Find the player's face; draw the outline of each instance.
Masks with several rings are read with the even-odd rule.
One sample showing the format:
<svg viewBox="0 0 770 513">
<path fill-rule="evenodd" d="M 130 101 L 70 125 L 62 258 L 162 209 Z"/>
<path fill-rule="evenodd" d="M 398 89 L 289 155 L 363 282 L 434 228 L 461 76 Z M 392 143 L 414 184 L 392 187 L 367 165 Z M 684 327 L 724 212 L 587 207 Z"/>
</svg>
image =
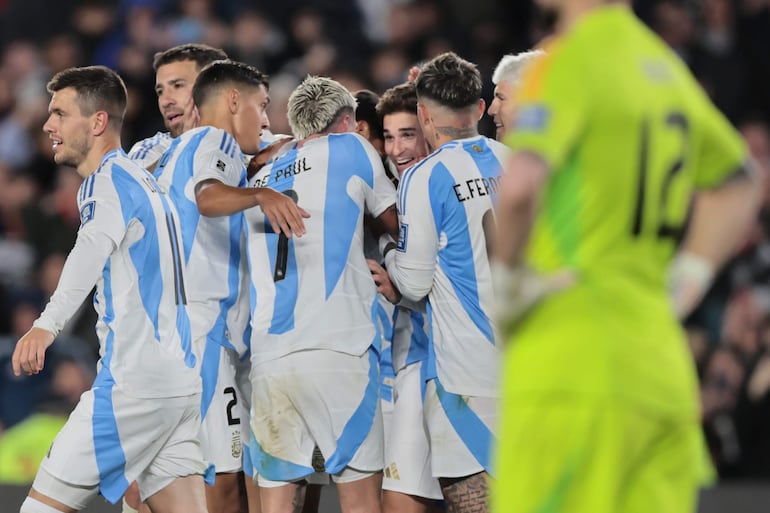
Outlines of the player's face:
<svg viewBox="0 0 770 513">
<path fill-rule="evenodd" d="M 501 140 L 506 132 L 511 129 L 515 113 L 515 102 L 513 98 L 513 88 L 510 83 L 501 80 L 495 87 L 493 100 L 488 109 L 488 114 L 493 118 L 496 129 L 496 139 Z"/>
<path fill-rule="evenodd" d="M 78 167 L 85 159 L 91 148 L 91 124 L 93 116 L 83 116 L 80 107 L 77 102 L 78 94 L 74 88 L 65 88 L 53 93 L 49 106 L 49 116 L 43 127 L 43 131 L 49 134 L 52 145 L 54 160 L 57 164 L 76 168 L 81 176 L 86 177 L 88 173 L 84 175 Z"/>
<path fill-rule="evenodd" d="M 192 115 L 192 89 L 199 72 L 197 65 L 194 61 L 187 60 L 168 63 L 159 67 L 156 73 L 156 79 L 155 90 L 157 95 L 159 109 L 163 117 L 164 124 L 174 138 L 184 132 L 186 118 Z"/>
<path fill-rule="evenodd" d="M 396 112 L 383 117 L 384 147 L 387 157 L 396 165 L 400 177 L 404 171 L 424 158 L 427 154 L 427 146 L 422 131 L 419 126 L 417 115 L 407 112 Z"/>
<path fill-rule="evenodd" d="M 234 133 L 232 134 L 238 143 L 243 153 L 250 155 L 258 153 L 261 142 L 261 134 L 265 125 L 269 126 L 266 109 L 269 103 L 269 95 L 264 86 L 260 85 L 259 87 L 239 90 L 241 100 L 234 121 Z"/>
</svg>

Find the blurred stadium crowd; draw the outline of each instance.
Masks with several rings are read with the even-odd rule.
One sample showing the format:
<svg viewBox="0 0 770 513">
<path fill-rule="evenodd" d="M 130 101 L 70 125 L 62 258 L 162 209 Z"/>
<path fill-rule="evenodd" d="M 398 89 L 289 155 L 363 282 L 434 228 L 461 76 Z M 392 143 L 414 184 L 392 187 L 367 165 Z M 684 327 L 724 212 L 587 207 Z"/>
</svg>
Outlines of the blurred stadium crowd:
<svg viewBox="0 0 770 513">
<path fill-rule="evenodd" d="M 271 75 L 271 126 L 273 133 L 290 133 L 285 114 L 288 95 L 307 73 L 334 77 L 353 91 L 367 88 L 377 93 L 404 81 L 410 66 L 449 49 L 478 64 L 485 81 L 487 102 L 492 99 L 491 73 L 501 56 L 529 49 L 548 33 L 550 20 L 525 0 L 283 0 L 278 2 L 189 0 L 0 0 L 0 482 L 30 481 L 41 456 L 21 466 L 14 454 L 26 450 L 25 439 L 46 451 L 39 439 L 53 436 L 93 377 L 98 345 L 93 327 L 96 315 L 86 303 L 52 349 L 45 372 L 31 378 L 13 378 L 9 361 L 16 340 L 27 331 L 55 288 L 67 252 L 72 246 L 80 221 L 74 196 L 81 182 L 74 170 L 54 165 L 49 139 L 41 130 L 49 99 L 44 86 L 53 73 L 76 65 L 103 64 L 119 71 L 129 89 L 129 108 L 123 134 L 124 149 L 163 128 L 155 100 L 152 54 L 184 42 L 203 42 L 225 49 L 232 58 L 257 66 Z M 714 458 L 722 478 L 756 478 L 770 475 L 770 187 L 763 211 L 740 253 L 722 274 L 699 310 L 686 323 L 702 381 L 703 419 Z M 638 13 L 687 63 L 716 103 L 743 134 L 761 171 L 770 175 L 770 0 L 647 0 L 634 3 Z M 494 137 L 494 125 L 486 115 L 479 131 Z"/>
</svg>

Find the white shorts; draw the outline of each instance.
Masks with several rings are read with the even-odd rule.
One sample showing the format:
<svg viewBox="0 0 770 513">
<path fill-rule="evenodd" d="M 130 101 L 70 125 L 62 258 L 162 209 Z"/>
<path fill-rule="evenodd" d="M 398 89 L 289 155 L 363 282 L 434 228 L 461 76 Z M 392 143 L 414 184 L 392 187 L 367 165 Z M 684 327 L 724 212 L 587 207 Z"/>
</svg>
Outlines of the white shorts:
<svg viewBox="0 0 770 513">
<path fill-rule="evenodd" d="M 416 362 L 405 366 L 396 376 L 394 390 L 394 406 L 390 425 L 385 432 L 385 466 L 383 480 L 383 489 L 430 499 L 443 499 L 438 479 L 432 476 L 430 446 L 423 418 L 423 409 L 421 369 L 422 362 Z"/>
<path fill-rule="evenodd" d="M 252 413 L 251 426 L 254 438 L 250 446 L 252 460 L 257 471 L 260 485 L 268 486 L 276 482 L 292 482 L 303 479 L 321 468 L 313 468 L 313 452 L 317 445 L 324 458 L 323 469 L 338 483 L 349 479 L 345 472 L 348 467 L 363 473 L 381 472 L 383 465 L 383 442 L 382 419 L 379 401 L 379 376 L 376 352 L 371 349 L 359 357 L 327 350 L 311 350 L 294 353 L 252 367 Z"/>
<path fill-rule="evenodd" d="M 434 378 L 427 382 L 424 401 L 424 415 L 431 445 L 431 463 L 433 476 L 449 478 L 462 477 L 485 471 L 490 474 L 491 449 L 495 443 L 495 436 L 498 420 L 498 398 L 460 395 L 453 394 L 445 390 L 438 379 Z"/>
<path fill-rule="evenodd" d="M 250 366 L 249 360 L 239 361 L 237 353 L 214 342 L 209 341 L 206 346 L 201 371 L 202 384 L 201 407 L 202 420 L 200 438 L 204 459 L 213 464 L 217 473 L 239 472 L 243 467 L 243 446 L 248 435 L 247 429 L 249 416 L 250 384 L 248 377 Z"/>
<path fill-rule="evenodd" d="M 165 487 L 178 477 L 204 473 L 211 478 L 203 459 L 198 439 L 200 395 L 166 398 L 139 399 L 127 396 L 117 386 L 96 388 L 85 392 L 43 460 L 34 485 L 37 491 L 78 510 L 98 492 L 115 505 L 133 480 L 138 482 L 142 501 Z M 67 493 L 62 492 L 62 484 L 71 486 Z"/>
</svg>

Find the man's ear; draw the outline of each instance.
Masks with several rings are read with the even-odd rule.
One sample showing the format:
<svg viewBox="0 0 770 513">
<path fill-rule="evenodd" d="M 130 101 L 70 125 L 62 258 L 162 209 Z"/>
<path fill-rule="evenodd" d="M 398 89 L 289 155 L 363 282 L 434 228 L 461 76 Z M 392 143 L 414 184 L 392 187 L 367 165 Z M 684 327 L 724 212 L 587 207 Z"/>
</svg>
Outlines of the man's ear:
<svg viewBox="0 0 770 513">
<path fill-rule="evenodd" d="M 370 129 L 369 124 L 365 121 L 361 120 L 356 122 L 356 127 L 355 132 L 359 134 L 368 140 L 370 136 Z"/>
<path fill-rule="evenodd" d="M 484 114 L 486 107 L 485 99 L 481 98 L 478 105 L 477 121 L 479 121 Z"/>
<path fill-rule="evenodd" d="M 239 90 L 235 88 L 231 88 L 227 93 L 227 98 L 228 106 L 230 110 L 231 114 L 235 114 L 238 112 L 241 100 Z"/>
<path fill-rule="evenodd" d="M 104 133 L 108 126 L 109 122 L 109 115 L 106 111 L 100 110 L 95 113 L 93 117 L 92 130 L 94 136 L 100 136 Z"/>
<path fill-rule="evenodd" d="M 417 113 L 418 119 L 420 126 L 426 126 L 430 125 L 430 113 L 427 108 L 422 102 L 418 102 L 417 107 Z"/>
</svg>

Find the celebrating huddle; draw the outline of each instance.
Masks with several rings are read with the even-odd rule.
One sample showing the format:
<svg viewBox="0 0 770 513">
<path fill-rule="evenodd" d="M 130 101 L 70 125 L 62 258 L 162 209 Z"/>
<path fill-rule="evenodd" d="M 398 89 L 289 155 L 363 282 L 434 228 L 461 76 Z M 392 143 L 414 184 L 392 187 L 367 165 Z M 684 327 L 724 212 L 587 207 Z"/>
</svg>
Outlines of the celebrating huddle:
<svg viewBox="0 0 770 513">
<path fill-rule="evenodd" d="M 15 374 L 41 372 L 46 350 L 95 284 L 101 359 L 94 387 L 85 393 L 43 461 L 20 513 L 69 513 L 83 508 L 97 495 L 156 513 L 288 512 L 317 509 L 317 484 L 335 482 L 343 512 L 486 512 L 490 483 L 495 511 L 685 511 L 691 509 L 702 469 L 692 372 L 677 323 L 701 298 L 756 204 L 753 176 L 734 132 L 692 85 L 689 77 L 622 5 L 592 6 L 566 19 L 577 27 L 547 49 L 503 58 L 492 78 L 497 88 L 489 112 L 507 145 L 477 133 L 485 107 L 478 68 L 450 51 L 435 57 L 377 100 L 374 117 L 356 116 L 368 93 L 353 94 L 333 79 L 309 75 L 293 92 L 287 106 L 292 138 L 269 135 L 269 78 L 207 45 L 185 44 L 155 55 L 157 105 L 168 129 L 122 152 L 120 134 L 127 96 L 121 77 L 104 67 L 69 68 L 53 77 L 47 123 L 56 163 L 74 167 L 84 179 L 77 198 L 82 224 L 54 295 L 32 329 L 18 341 L 12 360 Z M 640 94 L 592 96 L 578 69 L 604 31 L 626 35 L 617 53 L 600 52 L 623 72 L 607 80 L 618 92 L 639 88 Z M 696 189 L 708 189 L 693 210 L 691 237 L 671 269 L 671 299 L 664 278 Z M 613 144 L 641 156 L 615 158 Z M 639 448 L 630 459 L 621 457 L 632 440 Z M 573 363 L 590 356 L 589 375 Z M 629 213 L 614 217 L 595 205 Z M 522 69 L 531 68 L 519 96 Z"/>
</svg>

